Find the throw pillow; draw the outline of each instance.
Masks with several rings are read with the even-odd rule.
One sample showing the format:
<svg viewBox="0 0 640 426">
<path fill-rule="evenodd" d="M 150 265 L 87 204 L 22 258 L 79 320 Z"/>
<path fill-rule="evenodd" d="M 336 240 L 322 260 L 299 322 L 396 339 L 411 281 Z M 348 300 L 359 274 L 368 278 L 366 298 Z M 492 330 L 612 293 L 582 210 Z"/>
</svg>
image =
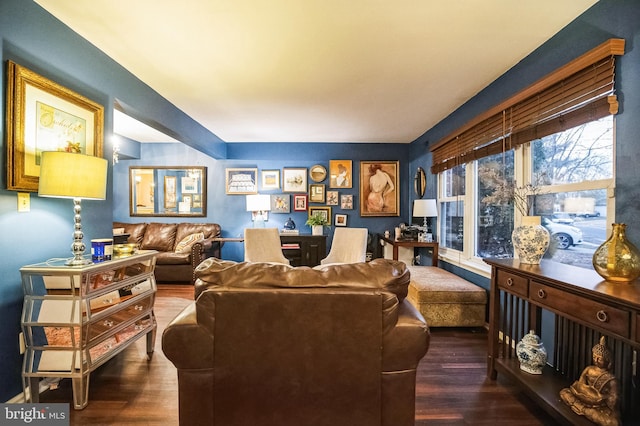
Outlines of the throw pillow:
<svg viewBox="0 0 640 426">
<path fill-rule="evenodd" d="M 191 234 L 182 239 L 176 246 L 175 251 L 177 253 L 181 253 L 190 252 L 191 248 L 195 242 L 204 238 L 204 233 L 200 232 L 201 233 L 197 233 Z"/>
</svg>

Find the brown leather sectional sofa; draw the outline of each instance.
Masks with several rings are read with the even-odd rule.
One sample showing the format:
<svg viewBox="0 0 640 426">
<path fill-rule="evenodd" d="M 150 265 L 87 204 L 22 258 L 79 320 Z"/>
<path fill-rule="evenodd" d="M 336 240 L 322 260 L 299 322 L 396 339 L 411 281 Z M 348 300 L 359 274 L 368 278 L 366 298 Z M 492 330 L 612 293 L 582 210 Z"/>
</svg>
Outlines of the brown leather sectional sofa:
<svg viewBox="0 0 640 426">
<path fill-rule="evenodd" d="M 202 261 L 210 257 L 220 257 L 221 243 L 212 239 L 221 235 L 220 225 L 213 223 L 135 223 L 113 222 L 113 228 L 124 228 L 124 233 L 129 234 L 128 243 L 137 243 L 139 249 L 157 250 L 159 253 L 156 259 L 156 266 L 155 271 L 156 281 L 160 283 L 195 283 L 195 269 Z M 189 236 L 196 236 L 190 240 Z M 183 250 L 179 249 L 184 246 Z"/>
<path fill-rule="evenodd" d="M 406 299 L 410 275 L 404 263 L 385 259 L 376 259 L 368 263 L 319 266 L 313 268 L 263 263 L 233 262 L 210 258 L 199 265 L 196 272 L 196 300 L 181 312 L 165 329 L 162 339 L 162 350 L 177 368 L 179 393 L 180 425 L 269 426 L 372 425 L 401 426 L 414 425 L 416 367 L 428 350 L 430 334 L 423 317 Z"/>
</svg>

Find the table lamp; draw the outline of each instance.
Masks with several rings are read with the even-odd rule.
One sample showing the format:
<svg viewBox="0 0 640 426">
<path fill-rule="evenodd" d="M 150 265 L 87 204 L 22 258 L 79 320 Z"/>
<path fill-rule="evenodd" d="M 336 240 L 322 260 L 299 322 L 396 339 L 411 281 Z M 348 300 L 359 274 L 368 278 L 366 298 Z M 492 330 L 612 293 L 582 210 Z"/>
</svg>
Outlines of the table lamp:
<svg viewBox="0 0 640 426">
<path fill-rule="evenodd" d="M 74 224 L 73 242 L 71 246 L 73 258 L 65 263 L 69 266 L 76 266 L 90 264 L 91 260 L 83 258 L 85 247 L 82 230 L 81 219 L 81 199 L 102 200 L 106 199 L 107 169 L 108 163 L 106 159 L 87 155 L 57 151 L 46 151 L 41 154 L 39 185 L 38 195 L 43 197 L 66 198 L 72 198 L 74 202 Z"/>
<path fill-rule="evenodd" d="M 270 195 L 266 194 L 254 194 L 246 196 L 246 210 L 252 212 L 252 219 L 254 228 L 264 227 L 264 222 L 268 220 L 268 211 L 270 211 Z"/>
<path fill-rule="evenodd" d="M 418 199 L 414 200 L 413 207 L 413 217 L 422 217 L 424 222 L 423 221 L 424 232 L 431 233 L 430 228 L 429 218 L 433 217 L 437 217 L 438 213 L 436 199 Z"/>
</svg>

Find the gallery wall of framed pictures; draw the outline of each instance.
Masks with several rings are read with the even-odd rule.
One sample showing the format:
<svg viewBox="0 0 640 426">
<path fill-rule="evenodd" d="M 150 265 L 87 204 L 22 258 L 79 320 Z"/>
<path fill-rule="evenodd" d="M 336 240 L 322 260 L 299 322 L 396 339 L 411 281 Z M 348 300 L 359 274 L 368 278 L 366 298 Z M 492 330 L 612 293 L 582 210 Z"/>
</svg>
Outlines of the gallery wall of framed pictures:
<svg viewBox="0 0 640 426">
<path fill-rule="evenodd" d="M 360 217 L 385 216 L 399 216 L 399 203 L 400 181 L 398 161 L 360 161 L 355 171 L 352 160 L 336 159 L 324 164 L 315 164 L 310 167 L 284 167 L 280 169 L 234 168 L 225 169 L 227 196 L 261 193 L 269 193 L 271 199 L 271 214 L 289 214 L 293 212 L 305 212 L 309 215 L 319 212 L 327 216 L 327 221 L 337 226 L 347 226 L 350 211 L 357 210 Z"/>
</svg>

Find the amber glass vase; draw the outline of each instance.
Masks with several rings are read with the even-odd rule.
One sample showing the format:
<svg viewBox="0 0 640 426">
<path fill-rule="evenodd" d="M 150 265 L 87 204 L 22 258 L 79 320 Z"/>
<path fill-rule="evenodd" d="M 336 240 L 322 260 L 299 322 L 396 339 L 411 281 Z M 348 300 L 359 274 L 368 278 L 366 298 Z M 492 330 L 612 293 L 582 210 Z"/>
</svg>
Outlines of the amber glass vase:
<svg viewBox="0 0 640 426">
<path fill-rule="evenodd" d="M 596 272 L 608 281 L 625 282 L 629 282 L 634 280 L 640 276 L 640 253 L 634 244 L 627 240 L 626 235 L 626 224 L 619 224 L 613 223 L 611 236 L 594 252 L 592 262 Z"/>
</svg>

